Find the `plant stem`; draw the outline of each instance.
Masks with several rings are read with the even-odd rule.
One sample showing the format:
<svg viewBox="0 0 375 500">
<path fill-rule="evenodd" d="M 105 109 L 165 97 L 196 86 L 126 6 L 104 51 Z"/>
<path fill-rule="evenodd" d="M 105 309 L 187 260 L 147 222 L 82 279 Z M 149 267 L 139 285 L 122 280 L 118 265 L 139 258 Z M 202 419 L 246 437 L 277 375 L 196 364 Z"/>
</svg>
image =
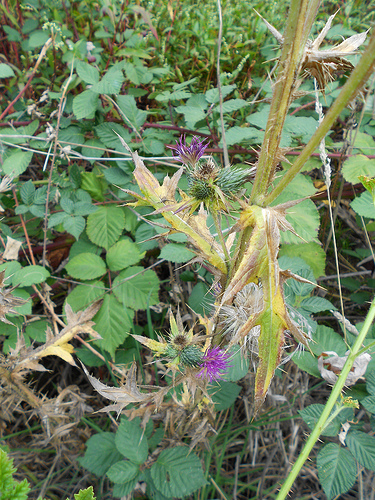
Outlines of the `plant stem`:
<svg viewBox="0 0 375 500">
<path fill-rule="evenodd" d="M 293 484 L 306 460 L 324 428 L 334 406 L 341 393 L 348 375 L 358 354 L 361 349 L 362 344 L 368 332 L 375 317 L 375 298 L 374 298 L 362 328 L 354 344 L 345 364 L 337 381 L 332 390 L 331 394 L 319 419 L 309 437 L 303 449 L 278 494 L 275 500 L 284 500 L 287 496 L 293 485 Z"/>
<path fill-rule="evenodd" d="M 338 97 L 330 108 L 322 122 L 298 158 L 283 177 L 273 191 L 263 199 L 262 205 L 266 206 L 276 199 L 302 168 L 305 163 L 318 146 L 323 137 L 328 133 L 339 114 L 344 109 L 348 102 L 353 99 L 358 91 L 371 75 L 375 60 L 375 32 L 373 32 L 369 43 L 358 64 L 342 89 Z"/>
<path fill-rule="evenodd" d="M 299 73 L 302 56 L 306 38 L 308 34 L 304 30 L 307 12 L 309 4 L 308 0 L 292 0 L 289 12 L 287 25 L 283 39 L 283 48 L 279 63 L 280 67 L 275 85 L 266 129 L 258 164 L 259 164 L 253 186 L 251 196 L 251 202 L 259 204 L 267 192 L 269 185 L 272 180 L 276 166 L 276 160 L 278 153 L 282 130 L 289 108 L 294 90 L 296 80 Z"/>
<path fill-rule="evenodd" d="M 211 209 L 210 213 L 213 218 L 214 223 L 223 251 L 227 267 L 230 260 L 230 258 L 225 242 L 222 232 L 221 225 L 216 211 Z"/>
</svg>

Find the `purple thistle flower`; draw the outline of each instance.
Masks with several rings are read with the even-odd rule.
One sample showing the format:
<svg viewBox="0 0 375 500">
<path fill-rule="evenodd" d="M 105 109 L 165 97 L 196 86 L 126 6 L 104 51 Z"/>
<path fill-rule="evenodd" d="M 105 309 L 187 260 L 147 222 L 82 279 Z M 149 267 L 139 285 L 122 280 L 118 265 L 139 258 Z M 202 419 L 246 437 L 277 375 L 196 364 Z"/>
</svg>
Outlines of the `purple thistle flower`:
<svg viewBox="0 0 375 500">
<path fill-rule="evenodd" d="M 207 349 L 203 357 L 202 362 L 200 365 L 202 368 L 197 375 L 197 377 L 203 378 L 208 378 L 210 382 L 217 380 L 222 379 L 222 372 L 226 372 L 231 365 L 228 364 L 228 359 L 230 355 L 218 347 L 217 346 L 212 348 Z"/>
<path fill-rule="evenodd" d="M 181 136 L 178 143 L 178 140 L 175 146 L 166 146 L 175 151 L 174 156 L 175 158 L 180 160 L 184 164 L 194 168 L 199 159 L 203 156 L 205 150 L 208 146 L 208 144 L 204 144 L 205 139 L 201 142 L 197 136 L 193 136 L 189 147 L 186 143 L 186 136 Z"/>
</svg>

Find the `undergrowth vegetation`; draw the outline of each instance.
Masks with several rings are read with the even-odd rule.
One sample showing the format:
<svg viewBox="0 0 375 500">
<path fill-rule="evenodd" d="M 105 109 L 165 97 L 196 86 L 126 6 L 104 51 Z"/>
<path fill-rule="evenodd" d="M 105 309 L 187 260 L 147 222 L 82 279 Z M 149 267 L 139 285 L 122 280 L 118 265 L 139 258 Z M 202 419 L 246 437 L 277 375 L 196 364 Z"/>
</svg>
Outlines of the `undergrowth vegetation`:
<svg viewBox="0 0 375 500">
<path fill-rule="evenodd" d="M 373 498 L 375 462 L 375 309 L 374 298 L 375 168 L 374 62 L 375 58 L 374 8 L 353 0 L 341 3 L 298 0 L 275 2 L 238 1 L 183 1 L 87 1 L 4 0 L 0 5 L 0 211 L 0 347 L 0 436 L 0 493 L 7 499 L 117 498 L 164 499 L 181 498 L 328 498 Z M 17 473 L 6 453 L 17 463 Z"/>
</svg>

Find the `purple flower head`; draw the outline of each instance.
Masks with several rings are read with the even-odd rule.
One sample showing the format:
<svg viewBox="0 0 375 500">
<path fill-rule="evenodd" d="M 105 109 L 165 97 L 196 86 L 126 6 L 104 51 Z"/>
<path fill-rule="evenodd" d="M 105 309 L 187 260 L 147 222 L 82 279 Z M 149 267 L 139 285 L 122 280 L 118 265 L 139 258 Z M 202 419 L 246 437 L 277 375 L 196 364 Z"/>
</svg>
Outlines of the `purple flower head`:
<svg viewBox="0 0 375 500">
<path fill-rule="evenodd" d="M 178 143 L 177 141 L 175 146 L 166 146 L 175 151 L 174 156 L 175 158 L 180 160 L 184 164 L 194 168 L 199 159 L 203 156 L 204 152 L 208 145 L 209 144 L 204 144 L 205 139 L 201 142 L 197 136 L 193 136 L 191 141 L 190 146 L 186 145 L 186 136 L 181 136 Z"/>
<path fill-rule="evenodd" d="M 222 379 L 223 372 L 226 372 L 231 365 L 228 364 L 228 359 L 230 355 L 218 347 L 209 348 L 205 353 L 201 365 L 202 368 L 197 375 L 197 377 L 203 378 L 208 378 L 210 382 L 217 380 Z"/>
</svg>

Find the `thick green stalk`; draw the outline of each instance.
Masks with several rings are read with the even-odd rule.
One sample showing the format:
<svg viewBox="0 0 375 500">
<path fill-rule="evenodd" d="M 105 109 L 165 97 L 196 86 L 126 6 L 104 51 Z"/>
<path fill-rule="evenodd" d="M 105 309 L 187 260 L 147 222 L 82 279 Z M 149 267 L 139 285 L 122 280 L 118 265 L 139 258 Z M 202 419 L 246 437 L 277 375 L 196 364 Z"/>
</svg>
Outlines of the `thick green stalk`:
<svg viewBox="0 0 375 500">
<path fill-rule="evenodd" d="M 358 64 L 342 89 L 339 95 L 331 107 L 320 125 L 297 159 L 280 181 L 273 191 L 263 199 L 262 205 L 267 206 L 276 199 L 302 168 L 310 156 L 319 145 L 321 141 L 329 131 L 337 118 L 348 102 L 353 99 L 357 91 L 361 88 L 371 75 L 374 69 L 375 55 L 375 32 L 373 32 L 369 43 Z"/>
<path fill-rule="evenodd" d="M 317 441 L 341 393 L 348 375 L 356 358 L 359 354 L 361 347 L 375 317 L 375 298 L 374 298 L 362 328 L 354 344 L 345 364 L 337 381 L 332 390 L 331 394 L 319 419 L 308 439 L 303 449 L 295 463 L 292 469 L 280 490 L 276 500 L 284 500 L 287 496 L 304 463 L 307 459 L 313 447 Z"/>
<path fill-rule="evenodd" d="M 272 179 L 277 162 L 275 162 L 279 148 L 283 126 L 288 112 L 296 80 L 299 72 L 303 50 L 308 33 L 304 32 L 306 16 L 309 5 L 309 0 L 292 0 L 283 41 L 283 47 L 279 64 L 280 68 L 274 88 L 270 111 L 258 164 L 257 172 L 251 194 L 251 203 L 259 204 L 267 192 L 270 183 Z"/>
</svg>

